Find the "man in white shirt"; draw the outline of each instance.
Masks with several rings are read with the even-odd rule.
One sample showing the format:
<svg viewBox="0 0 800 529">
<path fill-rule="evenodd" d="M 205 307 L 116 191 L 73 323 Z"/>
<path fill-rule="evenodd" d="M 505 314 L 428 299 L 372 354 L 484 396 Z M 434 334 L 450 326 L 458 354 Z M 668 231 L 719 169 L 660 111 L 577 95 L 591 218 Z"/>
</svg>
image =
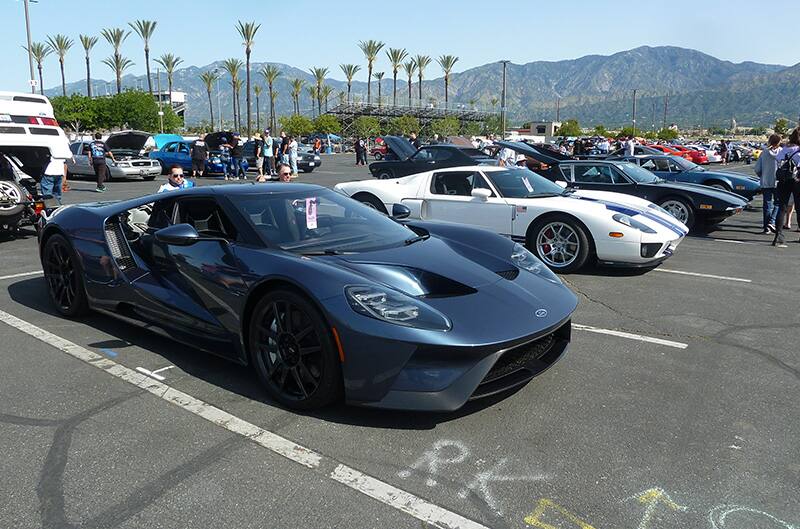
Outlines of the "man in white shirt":
<svg viewBox="0 0 800 529">
<path fill-rule="evenodd" d="M 194 187 L 194 183 L 189 180 L 184 179 L 184 175 L 182 167 L 178 165 L 173 165 L 170 169 L 170 173 L 168 177 L 168 181 L 158 189 L 157 193 L 161 193 Z"/>
<path fill-rule="evenodd" d="M 516 164 L 516 152 L 513 150 L 506 147 L 501 150 L 499 154 L 499 160 L 501 166 L 511 167 Z"/>
<path fill-rule="evenodd" d="M 264 173 L 270 176 L 276 176 L 276 171 L 274 153 L 274 142 L 269 129 L 265 129 L 263 137 L 264 142 L 263 147 L 263 155 L 265 160 Z"/>
<path fill-rule="evenodd" d="M 629 137 L 625 143 L 625 155 L 628 156 L 632 156 L 634 155 L 635 147 L 635 141 L 633 137 Z"/>
<path fill-rule="evenodd" d="M 294 136 L 290 136 L 289 141 L 288 147 L 289 155 L 289 162 L 291 169 L 292 173 L 292 177 L 295 178 L 298 176 L 297 162 L 298 150 L 298 144 Z"/>
<path fill-rule="evenodd" d="M 40 181 L 41 192 L 43 196 L 52 196 L 60 206 L 62 203 L 62 186 L 66 173 L 66 159 L 51 157 L 49 162 L 45 168 L 44 172 Z"/>
</svg>

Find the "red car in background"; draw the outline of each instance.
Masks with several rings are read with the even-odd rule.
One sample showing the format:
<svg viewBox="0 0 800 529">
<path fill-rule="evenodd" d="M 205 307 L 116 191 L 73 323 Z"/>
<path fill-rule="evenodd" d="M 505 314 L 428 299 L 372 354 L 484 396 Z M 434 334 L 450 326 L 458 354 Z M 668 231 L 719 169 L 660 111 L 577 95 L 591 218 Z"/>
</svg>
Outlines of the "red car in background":
<svg viewBox="0 0 800 529">
<path fill-rule="evenodd" d="M 386 157 L 388 152 L 388 148 L 385 142 L 382 138 L 378 137 L 375 140 L 375 145 L 370 151 L 370 155 L 374 157 L 375 160 L 381 160 Z"/>
<path fill-rule="evenodd" d="M 648 147 L 661 151 L 665 154 L 670 155 L 680 156 L 688 159 L 688 156 L 682 153 L 677 150 L 672 146 L 667 146 L 659 144 L 649 144 Z"/>
<path fill-rule="evenodd" d="M 680 156 L 688 159 L 694 163 L 700 165 L 709 164 L 708 158 L 705 152 L 700 150 L 690 149 L 681 145 L 673 145 L 670 146 L 673 150 L 678 151 Z"/>
</svg>

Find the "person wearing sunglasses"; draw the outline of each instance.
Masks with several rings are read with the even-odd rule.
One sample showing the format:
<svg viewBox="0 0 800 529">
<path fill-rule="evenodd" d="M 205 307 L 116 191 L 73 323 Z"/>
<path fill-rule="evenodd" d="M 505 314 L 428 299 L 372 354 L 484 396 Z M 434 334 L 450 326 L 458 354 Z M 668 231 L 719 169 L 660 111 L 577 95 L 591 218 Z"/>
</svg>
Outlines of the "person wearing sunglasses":
<svg viewBox="0 0 800 529">
<path fill-rule="evenodd" d="M 282 163 L 278 165 L 278 176 L 280 182 L 290 182 L 291 180 L 292 172 L 291 167 L 287 164 Z"/>
<path fill-rule="evenodd" d="M 191 181 L 184 178 L 184 173 L 182 167 L 178 165 L 173 165 L 170 169 L 167 183 L 163 184 L 157 191 L 159 193 L 189 188 L 194 187 L 194 183 Z"/>
</svg>

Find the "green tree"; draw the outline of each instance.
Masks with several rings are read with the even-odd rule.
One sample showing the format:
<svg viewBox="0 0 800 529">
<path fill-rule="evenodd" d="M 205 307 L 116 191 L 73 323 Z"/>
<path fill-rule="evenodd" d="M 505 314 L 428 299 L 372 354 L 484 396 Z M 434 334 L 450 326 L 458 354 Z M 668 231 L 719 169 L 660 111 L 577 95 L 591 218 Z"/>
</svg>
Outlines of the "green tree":
<svg viewBox="0 0 800 529">
<path fill-rule="evenodd" d="M 223 69 L 230 75 L 231 79 L 230 81 L 232 90 L 232 98 L 233 118 L 234 128 L 238 128 L 238 111 L 236 101 L 236 87 L 239 76 L 239 73 L 243 66 L 243 62 L 239 59 L 235 58 L 230 58 L 223 61 Z"/>
<path fill-rule="evenodd" d="M 332 87 L 328 85 L 324 85 L 320 92 L 320 98 L 324 103 L 324 107 L 326 114 L 328 111 L 328 102 L 330 98 L 334 91 Z"/>
<path fill-rule="evenodd" d="M 459 59 L 457 56 L 449 55 L 442 55 L 437 60 L 443 72 L 445 95 L 445 106 L 447 109 L 448 103 L 448 98 L 449 84 L 451 72 L 454 66 Z"/>
<path fill-rule="evenodd" d="M 120 28 L 106 28 L 101 31 L 101 34 L 108 43 L 113 47 L 114 51 L 113 56 L 103 61 L 107 65 L 116 73 L 116 82 L 117 94 L 121 94 L 121 79 L 125 69 L 133 64 L 133 61 L 124 58 L 120 52 L 120 48 L 131 33 Z"/>
<path fill-rule="evenodd" d="M 98 128 L 98 117 L 96 108 L 91 97 L 73 93 L 68 97 L 60 96 L 51 98 L 51 102 L 53 106 L 55 118 L 61 125 L 77 132 L 84 130 L 93 130 Z"/>
<path fill-rule="evenodd" d="M 420 104 L 422 107 L 423 94 L 423 90 L 422 85 L 424 74 L 424 70 L 432 61 L 431 57 L 424 55 L 417 55 L 413 60 L 416 66 L 417 73 L 418 79 L 418 89 Z"/>
<path fill-rule="evenodd" d="M 167 74 L 168 80 L 168 88 L 170 95 L 170 102 L 173 89 L 173 78 L 175 69 L 184 61 L 181 58 L 171 53 L 165 53 L 155 61 L 164 68 Z"/>
<path fill-rule="evenodd" d="M 291 81 L 291 95 L 293 100 L 294 106 L 294 114 L 299 114 L 299 98 L 303 88 L 305 81 L 301 79 L 296 78 Z"/>
<path fill-rule="evenodd" d="M 403 65 L 403 62 L 408 55 L 407 50 L 400 48 L 389 48 L 386 53 L 388 59 L 391 65 L 393 77 L 393 106 L 396 106 L 397 102 L 397 78 L 399 70 Z"/>
<path fill-rule="evenodd" d="M 558 135 L 563 136 L 580 136 L 582 133 L 582 131 L 578 121 L 574 119 L 570 119 L 563 122 L 561 126 L 558 130 Z"/>
<path fill-rule="evenodd" d="M 143 40 L 146 66 L 146 70 L 148 85 L 148 91 L 151 96 L 153 92 L 151 75 L 149 63 L 150 58 L 149 54 L 150 50 L 149 44 L 157 25 L 157 21 L 141 20 L 137 20 L 129 25 L 139 36 Z"/>
<path fill-rule="evenodd" d="M 438 134 L 442 137 L 454 136 L 460 133 L 460 123 L 458 119 L 452 116 L 449 116 L 444 118 L 433 120 L 430 125 L 430 131 L 434 134 Z"/>
<path fill-rule="evenodd" d="M 74 129 L 81 129 L 106 130 L 123 127 L 141 130 L 158 130 L 159 126 L 158 104 L 155 99 L 146 92 L 131 90 L 127 90 L 108 98 L 91 98 L 77 94 L 73 94 L 68 97 L 60 96 L 52 99 L 56 119 Z M 181 119 L 169 108 L 165 108 L 163 118 L 165 131 L 176 131 L 182 126 Z"/>
<path fill-rule="evenodd" d="M 318 115 L 321 115 L 322 111 L 322 106 L 323 84 L 325 79 L 329 72 L 328 68 L 320 67 L 315 67 L 310 69 L 310 72 L 314 78 L 316 85 L 316 94 L 318 110 Z"/>
<path fill-rule="evenodd" d="M 394 135 L 408 135 L 412 132 L 416 132 L 420 130 L 420 124 L 418 119 L 413 116 L 405 115 L 391 118 L 388 122 L 385 130 L 387 134 Z"/>
<path fill-rule="evenodd" d="M 375 78 L 377 82 L 378 94 L 378 106 L 380 107 L 382 103 L 381 86 L 382 81 L 385 75 L 385 72 L 375 72 L 374 74 L 374 78 Z"/>
<path fill-rule="evenodd" d="M 645 139 L 651 140 L 655 140 L 658 139 L 658 135 L 656 132 L 652 131 L 647 131 L 641 136 Z"/>
<path fill-rule="evenodd" d="M 380 131 L 380 122 L 378 118 L 370 116 L 360 116 L 354 120 L 353 127 L 357 136 L 364 138 L 369 138 L 378 135 Z"/>
<path fill-rule="evenodd" d="M 480 134 L 482 129 L 480 123 L 475 121 L 463 121 L 461 127 L 461 134 L 467 136 L 475 136 Z"/>
<path fill-rule="evenodd" d="M 358 72 L 362 68 L 358 65 L 350 64 L 340 64 L 340 68 L 345 76 L 347 83 L 347 102 L 350 102 L 351 87 L 353 79 Z"/>
<path fill-rule="evenodd" d="M 491 115 L 484 123 L 483 131 L 486 135 L 490 134 L 501 135 L 502 133 L 502 121 L 500 115 Z"/>
<path fill-rule="evenodd" d="M 291 116 L 284 116 L 279 119 L 280 124 L 283 131 L 290 135 L 297 136 L 304 136 L 314 132 L 314 123 L 308 118 L 298 114 Z"/>
<path fill-rule="evenodd" d="M 255 96 L 256 120 L 256 130 L 260 131 L 261 127 L 260 126 L 260 96 L 264 88 L 260 85 L 255 85 L 253 88 L 253 92 Z"/>
<path fill-rule="evenodd" d="M 94 36 L 81 35 L 79 35 L 79 39 L 85 51 L 86 74 L 87 84 L 87 96 L 91 98 L 92 94 L 90 61 L 90 53 L 92 49 L 98 42 L 98 37 Z"/>
<path fill-rule="evenodd" d="M 209 104 L 210 118 L 210 122 L 213 129 L 214 119 L 212 97 L 211 97 L 214 84 L 219 78 L 218 73 L 214 70 L 207 70 L 199 76 L 205 87 L 207 94 Z"/>
<path fill-rule="evenodd" d="M 29 51 L 26 47 L 25 50 L 30 52 L 35 62 L 36 62 L 39 76 L 40 95 L 44 95 L 43 88 L 43 77 L 42 73 L 43 69 L 43 60 L 51 53 L 51 49 L 46 44 L 37 42 L 33 42 Z"/>
<path fill-rule="evenodd" d="M 672 140 L 677 139 L 678 135 L 678 131 L 668 128 L 663 128 L 657 132 L 657 138 L 661 140 Z"/>
<path fill-rule="evenodd" d="M 275 107 L 274 103 L 275 99 L 274 95 L 274 83 L 281 74 L 281 73 L 277 66 L 272 64 L 267 64 L 262 68 L 260 72 L 267 84 L 270 102 L 270 129 L 274 130 L 276 125 L 275 118 Z"/>
<path fill-rule="evenodd" d="M 408 61 L 403 64 L 403 68 L 407 76 L 408 96 L 408 106 L 411 107 L 412 103 L 412 81 L 416 71 L 417 67 L 416 63 L 413 59 Z"/>
<path fill-rule="evenodd" d="M 102 63 L 108 66 L 114 72 L 116 79 L 117 95 L 121 94 L 121 82 L 124 72 L 135 63 L 131 60 L 117 53 L 104 59 Z"/>
<path fill-rule="evenodd" d="M 367 60 L 368 76 L 368 85 L 367 104 L 371 104 L 371 84 L 373 68 L 377 56 L 384 46 L 383 42 L 370 39 L 366 41 L 359 41 L 359 47 Z"/>
<path fill-rule="evenodd" d="M 334 115 L 325 114 L 317 117 L 314 121 L 314 127 L 315 131 L 325 134 L 337 134 L 341 132 L 342 128 L 341 122 Z"/>
<path fill-rule="evenodd" d="M 246 104 L 247 116 L 246 114 L 247 135 L 251 135 L 251 84 L 250 63 L 252 48 L 254 44 L 255 36 L 261 25 L 254 22 L 248 22 L 244 23 L 238 20 L 237 30 L 243 40 L 243 46 L 245 47 L 246 61 Z"/>
<path fill-rule="evenodd" d="M 789 133 L 789 123 L 787 119 L 783 118 L 780 118 L 776 120 L 774 127 L 774 132 L 779 135 L 784 136 Z"/>
<path fill-rule="evenodd" d="M 749 134 L 752 135 L 759 136 L 763 136 L 767 134 L 767 127 L 761 126 L 757 126 L 750 129 Z"/>
<path fill-rule="evenodd" d="M 617 138 L 626 137 L 630 137 L 634 136 L 637 132 L 632 126 L 626 126 L 621 129 L 617 134 Z"/>
<path fill-rule="evenodd" d="M 66 36 L 61 34 L 58 34 L 54 36 L 48 36 L 47 39 L 48 45 L 53 53 L 57 55 L 59 59 L 62 85 L 62 95 L 66 97 L 66 88 L 64 66 L 64 61 L 66 54 L 73 45 L 74 41 Z"/>
<path fill-rule="evenodd" d="M 606 129 L 604 125 L 601 124 L 594 127 L 593 132 L 595 135 L 600 136 L 606 137 L 609 135 L 609 131 Z"/>
</svg>

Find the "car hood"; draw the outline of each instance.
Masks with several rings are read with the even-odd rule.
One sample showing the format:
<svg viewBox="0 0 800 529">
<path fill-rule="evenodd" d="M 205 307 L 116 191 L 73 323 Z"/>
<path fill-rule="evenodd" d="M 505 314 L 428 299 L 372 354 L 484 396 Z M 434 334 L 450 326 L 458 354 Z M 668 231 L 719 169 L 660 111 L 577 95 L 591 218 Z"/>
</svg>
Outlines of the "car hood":
<svg viewBox="0 0 800 529">
<path fill-rule="evenodd" d="M 207 134 L 204 140 L 209 150 L 219 150 L 220 146 L 228 142 L 232 139 L 233 135 L 231 132 L 219 131 L 221 132 L 216 132 Z"/>
<path fill-rule="evenodd" d="M 150 133 L 138 131 L 128 131 L 124 132 L 116 133 L 110 135 L 105 142 L 110 151 L 128 151 L 139 152 L 144 149 L 148 139 L 152 137 Z"/>
<path fill-rule="evenodd" d="M 708 176 L 722 178 L 726 178 L 737 181 L 747 181 L 755 183 L 759 183 L 759 179 L 753 176 L 748 175 L 739 173 L 723 171 L 704 171 L 700 174 Z"/>
<path fill-rule="evenodd" d="M 749 203 L 746 199 L 737 194 L 708 186 L 698 184 L 686 183 L 668 182 L 662 181 L 652 185 L 678 190 L 689 191 L 722 201 L 730 202 L 733 205 L 743 207 Z"/>
<path fill-rule="evenodd" d="M 406 159 L 415 154 L 416 150 L 408 140 L 404 138 L 396 136 L 385 136 L 383 139 L 390 149 L 402 159 Z"/>
<path fill-rule="evenodd" d="M 510 149 L 518 153 L 532 158 L 542 163 L 555 166 L 559 164 L 561 160 L 557 159 L 555 155 L 551 155 L 526 143 L 505 141 L 495 141 L 495 144 L 504 148 Z"/>
</svg>

